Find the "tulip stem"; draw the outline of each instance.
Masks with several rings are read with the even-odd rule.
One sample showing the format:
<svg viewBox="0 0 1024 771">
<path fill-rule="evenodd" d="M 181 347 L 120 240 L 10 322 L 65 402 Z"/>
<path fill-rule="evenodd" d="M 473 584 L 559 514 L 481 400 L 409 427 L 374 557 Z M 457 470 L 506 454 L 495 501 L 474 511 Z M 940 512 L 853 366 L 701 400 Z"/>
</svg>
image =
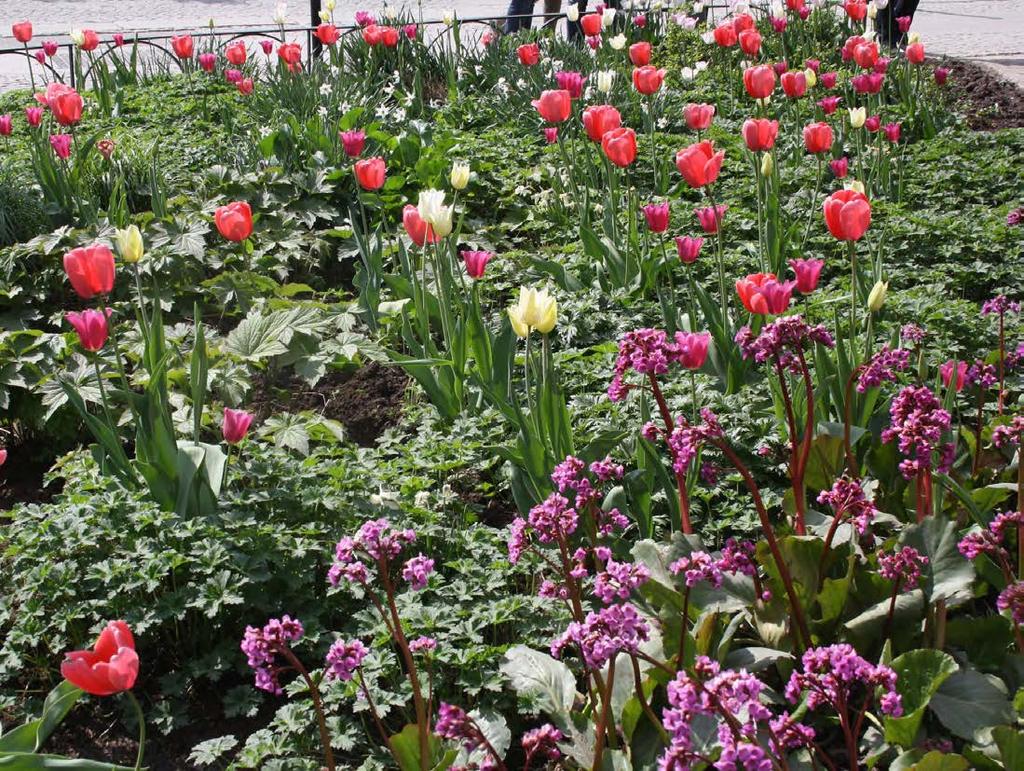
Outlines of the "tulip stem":
<svg viewBox="0 0 1024 771">
<path fill-rule="evenodd" d="M 135 767 L 136 771 L 142 768 L 144 757 L 146 734 L 145 719 L 143 711 L 140 704 L 130 689 L 123 693 L 125 693 L 133 707 L 138 725 L 139 729 L 139 733 L 137 757 Z"/>
<path fill-rule="evenodd" d="M 817 197 L 822 181 L 822 158 L 820 153 L 816 154 L 817 166 L 816 182 L 812 192 L 812 197 L 808 217 L 806 222 L 804 235 L 801 244 L 800 252 L 802 254 L 805 248 L 817 203 Z"/>
<path fill-rule="evenodd" d="M 858 271 L 857 266 L 856 242 L 851 240 L 847 243 L 851 269 L 851 298 L 850 321 L 850 332 L 851 350 L 856 351 L 857 318 Z"/>
</svg>

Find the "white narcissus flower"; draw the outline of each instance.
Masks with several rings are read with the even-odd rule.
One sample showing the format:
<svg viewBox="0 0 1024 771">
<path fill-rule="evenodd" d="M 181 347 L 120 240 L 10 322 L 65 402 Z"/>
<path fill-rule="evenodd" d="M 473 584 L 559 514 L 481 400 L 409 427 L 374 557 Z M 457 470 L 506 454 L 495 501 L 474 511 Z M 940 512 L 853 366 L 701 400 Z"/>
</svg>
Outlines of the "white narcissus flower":
<svg viewBox="0 0 1024 771">
<path fill-rule="evenodd" d="M 620 34 L 610 38 L 608 42 L 610 46 L 613 50 L 621 50 L 625 47 L 627 40 L 624 34 Z"/>
</svg>

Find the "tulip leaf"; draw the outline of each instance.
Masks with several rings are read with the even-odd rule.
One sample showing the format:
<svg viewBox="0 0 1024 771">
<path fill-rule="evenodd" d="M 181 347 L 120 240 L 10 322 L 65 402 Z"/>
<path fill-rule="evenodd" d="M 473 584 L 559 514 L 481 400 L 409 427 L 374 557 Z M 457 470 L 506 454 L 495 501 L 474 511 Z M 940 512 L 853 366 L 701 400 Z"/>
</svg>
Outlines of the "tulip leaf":
<svg viewBox="0 0 1024 771">
<path fill-rule="evenodd" d="M 81 690 L 65 680 L 49 692 L 45 700 L 41 717 L 22 725 L 0 737 L 0 767 L 3 767 L 3 759 L 7 753 L 28 753 L 37 752 L 43 745 L 46 740 L 63 720 L 82 694 Z"/>
</svg>

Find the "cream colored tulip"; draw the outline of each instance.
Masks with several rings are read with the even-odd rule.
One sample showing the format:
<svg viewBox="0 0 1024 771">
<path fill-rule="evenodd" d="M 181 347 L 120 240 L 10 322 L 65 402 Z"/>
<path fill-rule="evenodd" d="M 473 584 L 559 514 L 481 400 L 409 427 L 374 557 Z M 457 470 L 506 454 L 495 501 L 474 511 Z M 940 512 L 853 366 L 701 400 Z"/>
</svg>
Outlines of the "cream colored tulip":
<svg viewBox="0 0 1024 771">
<path fill-rule="evenodd" d="M 868 309 L 872 312 L 877 312 L 881 310 L 885 303 L 887 295 L 888 286 L 888 282 L 877 281 L 869 294 L 867 302 Z"/>
<path fill-rule="evenodd" d="M 602 14 L 602 27 L 606 29 L 610 28 L 614 22 L 616 13 L 615 8 L 605 8 Z"/>
<path fill-rule="evenodd" d="M 508 314 L 515 333 L 522 338 L 526 338 L 533 329 L 544 334 L 551 332 L 557 321 L 557 303 L 554 297 L 550 296 L 545 288 L 540 290 L 525 286 L 520 288 L 520 293 L 517 303 L 508 308 Z"/>
<path fill-rule="evenodd" d="M 129 228 L 116 230 L 116 242 L 118 250 L 125 263 L 137 263 L 144 255 L 144 244 L 141 232 L 137 226 L 133 224 L 128 227 Z"/>
<path fill-rule="evenodd" d="M 864 126 L 866 119 L 866 110 L 864 107 L 848 108 L 849 117 L 849 121 L 852 128 L 856 129 Z"/>
<path fill-rule="evenodd" d="M 566 17 L 569 22 L 574 23 L 578 21 L 580 14 L 579 7 L 574 3 L 570 3 L 566 10 Z"/>
<path fill-rule="evenodd" d="M 458 190 L 463 190 L 468 186 L 471 175 L 470 167 L 468 163 L 459 161 L 453 164 L 450 176 L 450 183 L 453 189 Z"/>
<path fill-rule="evenodd" d="M 613 50 L 621 50 L 625 47 L 627 40 L 624 34 L 620 34 L 609 38 L 608 43 Z"/>
<path fill-rule="evenodd" d="M 850 179 L 845 182 L 844 187 L 846 189 L 865 194 L 865 189 L 864 185 L 861 181 L 854 179 Z"/>
<path fill-rule="evenodd" d="M 763 154 L 761 162 L 761 174 L 766 177 L 771 175 L 774 167 L 774 163 L 772 154 L 767 152 Z"/>
<path fill-rule="evenodd" d="M 615 72 L 612 70 L 602 70 L 597 73 L 597 90 L 602 93 L 609 93 L 613 87 L 615 76 Z"/>
<path fill-rule="evenodd" d="M 813 69 L 808 68 L 804 71 L 807 88 L 812 88 L 816 85 L 817 81 L 817 75 Z"/>
</svg>

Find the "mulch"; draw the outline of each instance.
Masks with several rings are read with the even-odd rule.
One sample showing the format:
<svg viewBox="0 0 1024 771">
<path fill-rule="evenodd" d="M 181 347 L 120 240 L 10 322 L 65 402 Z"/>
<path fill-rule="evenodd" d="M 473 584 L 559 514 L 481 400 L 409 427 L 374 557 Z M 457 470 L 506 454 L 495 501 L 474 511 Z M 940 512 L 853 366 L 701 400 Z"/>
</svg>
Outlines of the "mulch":
<svg viewBox="0 0 1024 771">
<path fill-rule="evenodd" d="M 1024 126 L 1024 89 L 1000 76 L 996 71 L 978 62 L 960 59 L 951 59 L 942 63 L 951 70 L 947 86 L 953 107 L 965 115 L 969 126 L 976 131 L 987 131 Z"/>
</svg>

